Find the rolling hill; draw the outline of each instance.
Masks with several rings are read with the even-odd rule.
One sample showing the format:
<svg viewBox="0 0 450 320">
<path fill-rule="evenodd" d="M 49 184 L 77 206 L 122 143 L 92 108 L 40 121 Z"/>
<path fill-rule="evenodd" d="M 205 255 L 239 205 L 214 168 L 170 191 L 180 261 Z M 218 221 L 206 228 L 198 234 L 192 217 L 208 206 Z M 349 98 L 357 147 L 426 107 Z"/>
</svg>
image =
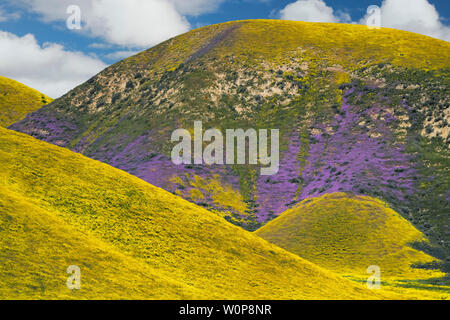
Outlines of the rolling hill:
<svg viewBox="0 0 450 320">
<path fill-rule="evenodd" d="M 43 106 L 54 100 L 16 81 L 0 76 L 0 126 L 5 127 L 23 119 L 27 114 L 37 110 Z"/>
<path fill-rule="evenodd" d="M 449 202 L 450 198 L 449 111 L 449 43 L 417 34 L 389 29 L 369 30 L 365 26 L 266 20 L 232 22 L 204 27 L 169 40 L 151 49 L 113 65 L 74 90 L 9 128 L 72 150 L 111 165 L 217 213 L 229 221 L 248 230 L 254 230 L 305 199 L 330 193 L 343 192 L 372 196 L 386 202 L 450 255 L 450 229 Z M 170 159 L 170 151 L 174 145 L 170 140 L 171 133 L 178 128 L 192 129 L 195 120 L 202 120 L 204 128 L 216 127 L 221 130 L 243 128 L 275 128 L 281 131 L 281 156 L 280 171 L 272 177 L 260 177 L 258 166 L 175 166 Z"/>
<path fill-rule="evenodd" d="M 364 277 L 367 275 L 366 269 L 373 264 L 380 267 L 385 278 L 423 279 L 443 275 L 435 272 L 411 267 L 415 265 L 431 263 L 436 260 L 411 246 L 414 244 L 427 241 L 423 234 L 397 213 L 388 207 L 386 203 L 370 197 L 339 193 L 334 193 L 303 201 L 263 227 L 256 231 L 259 236 L 289 251 L 297 254 L 317 264 L 342 274 Z"/>
<path fill-rule="evenodd" d="M 66 149 L 51 145 L 20 133 L 0 128 L 0 268 L 0 299 L 131 299 L 358 299 L 397 298 L 401 296 L 373 291 L 313 264 L 266 241 L 253 234 L 233 225 L 216 215 L 124 172 Z M 81 267 L 81 290 L 72 292 L 66 288 L 66 269 L 70 264 Z"/>
<path fill-rule="evenodd" d="M 450 299 L 450 284 L 448 276 L 442 270 L 443 262 L 432 257 L 419 250 L 430 246 L 428 239 L 405 219 L 389 207 L 387 203 L 367 196 L 361 196 L 345 193 L 335 193 L 304 200 L 255 232 L 259 236 L 318 265 L 356 281 L 366 282 L 368 275 L 373 273 L 368 268 L 379 267 L 382 288 L 388 292 L 414 295 L 428 299 Z"/>
<path fill-rule="evenodd" d="M 29 202 L 23 196 L 10 192 L 3 185 L 0 189 L 0 219 L 0 249 L 0 270 L 1 274 L 0 299 L 121 299 L 188 299 L 204 297 L 203 293 L 184 284 L 162 276 L 146 264 L 121 253 L 112 246 L 82 232 L 76 227 L 71 226 L 54 213 Z M 82 269 L 81 286 L 82 291 L 69 291 L 65 284 L 69 276 L 66 272 L 67 267 L 77 265 Z"/>
</svg>

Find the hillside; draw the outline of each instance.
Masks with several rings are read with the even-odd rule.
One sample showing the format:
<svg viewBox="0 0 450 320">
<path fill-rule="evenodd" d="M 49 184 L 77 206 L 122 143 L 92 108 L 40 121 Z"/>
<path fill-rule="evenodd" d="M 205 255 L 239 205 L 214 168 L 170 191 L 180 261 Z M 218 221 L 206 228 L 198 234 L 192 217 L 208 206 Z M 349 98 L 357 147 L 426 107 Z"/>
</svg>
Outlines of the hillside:
<svg viewBox="0 0 450 320">
<path fill-rule="evenodd" d="M 338 273 L 365 277 L 368 266 L 377 265 L 381 268 L 384 277 L 395 278 L 414 279 L 429 278 L 440 274 L 428 270 L 413 268 L 414 265 L 431 263 L 434 259 L 411 246 L 415 243 L 427 241 L 423 235 L 407 221 L 381 201 L 369 197 L 352 195 L 343 193 L 335 193 L 303 201 L 260 229 L 255 232 L 263 238 L 285 249 Z"/>
<path fill-rule="evenodd" d="M 443 263 L 417 249 L 430 246 L 425 236 L 384 202 L 367 196 L 360 196 L 343 193 L 336 193 L 305 200 L 256 231 L 256 234 L 276 245 L 346 277 L 358 281 L 365 282 L 368 276 L 367 269 L 371 266 L 379 266 L 383 290 L 390 292 L 414 294 L 420 297 L 426 296 L 430 299 L 450 299 L 450 284 L 446 275 L 437 267 Z"/>
<path fill-rule="evenodd" d="M 15 124 L 10 128 L 80 153 L 118 168 L 215 212 L 234 224 L 253 230 L 305 199 L 335 192 L 348 192 L 367 195 L 383 200 L 422 231 L 434 244 L 438 244 L 450 252 L 450 223 L 449 210 L 450 188 L 449 119 L 450 43 L 412 33 L 389 29 L 369 30 L 365 26 L 264 20 L 232 22 L 204 27 L 177 37 L 110 67 L 66 95 Z M 183 128 L 191 131 L 195 120 L 202 120 L 204 129 L 214 127 L 221 130 L 243 128 L 281 129 L 281 161 L 279 174 L 269 177 L 261 177 L 257 166 L 175 166 L 170 159 L 171 144 L 170 137 L 174 129 Z"/>
<path fill-rule="evenodd" d="M 43 106 L 54 100 L 16 81 L 0 76 L 0 126 L 5 127 L 23 119 L 27 114 L 37 110 Z"/>
<path fill-rule="evenodd" d="M 363 286 L 340 277 L 225 221 L 220 217 L 126 173 L 83 156 L 15 132 L 0 128 L 0 223 L 0 299 L 59 298 L 77 298 L 200 299 L 358 299 L 396 297 L 370 291 Z M 79 265 L 82 273 L 82 290 L 72 293 L 66 287 L 66 270 L 69 265 Z"/>
<path fill-rule="evenodd" d="M 205 293 L 163 276 L 143 262 L 121 253 L 112 246 L 85 233 L 67 223 L 53 212 L 41 208 L 19 194 L 11 192 L 3 186 L 0 189 L 0 231 L 1 236 L 0 241 L 0 299 L 125 299 L 190 299 L 203 297 Z M 82 271 L 81 285 L 82 291 L 71 291 L 67 289 L 66 282 L 69 275 L 65 272 L 70 265 L 78 265 Z"/>
</svg>

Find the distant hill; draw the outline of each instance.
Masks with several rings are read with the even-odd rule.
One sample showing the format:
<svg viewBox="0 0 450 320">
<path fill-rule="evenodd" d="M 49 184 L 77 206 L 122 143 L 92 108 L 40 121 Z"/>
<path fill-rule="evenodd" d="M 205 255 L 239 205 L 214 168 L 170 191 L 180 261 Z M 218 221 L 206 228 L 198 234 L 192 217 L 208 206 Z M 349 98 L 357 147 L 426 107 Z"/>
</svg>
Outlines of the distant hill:
<svg viewBox="0 0 450 320">
<path fill-rule="evenodd" d="M 67 150 L 0 127 L 0 253 L 0 299 L 66 299 L 71 298 L 124 299 L 340 299 L 397 298 L 401 296 L 371 291 L 356 283 L 338 276 L 227 222 L 218 216 L 124 172 Z M 79 265 L 82 275 L 81 290 L 72 292 L 66 288 L 66 270 L 69 265 Z"/>
<path fill-rule="evenodd" d="M 231 22 L 197 29 L 167 41 L 153 48 L 115 64 L 64 96 L 15 124 L 11 128 L 107 163 L 219 214 L 229 221 L 248 230 L 254 230 L 305 199 L 335 192 L 350 192 L 382 199 L 416 226 L 434 243 L 450 251 L 450 198 L 449 83 L 450 43 L 417 34 L 390 29 L 370 30 L 366 26 L 269 20 Z M 170 159 L 170 152 L 174 144 L 170 142 L 171 133 L 178 128 L 192 129 L 195 120 L 202 120 L 205 129 L 215 127 L 221 130 L 241 128 L 277 128 L 281 130 L 281 164 L 279 173 L 270 177 L 261 177 L 256 166 L 174 166 Z"/>
<path fill-rule="evenodd" d="M 28 114 L 53 101 L 54 100 L 43 94 L 16 81 L 0 76 L 0 126 L 6 127 L 14 123 L 23 119 Z"/>
</svg>

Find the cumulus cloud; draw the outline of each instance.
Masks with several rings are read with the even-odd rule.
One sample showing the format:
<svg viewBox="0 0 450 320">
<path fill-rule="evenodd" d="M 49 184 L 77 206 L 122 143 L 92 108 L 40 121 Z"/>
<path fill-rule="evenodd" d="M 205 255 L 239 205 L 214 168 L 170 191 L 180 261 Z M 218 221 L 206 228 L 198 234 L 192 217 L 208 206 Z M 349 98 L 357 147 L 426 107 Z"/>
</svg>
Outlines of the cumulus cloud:
<svg viewBox="0 0 450 320">
<path fill-rule="evenodd" d="M 189 30 L 190 26 L 185 17 L 178 13 L 173 2 L 166 0 L 44 0 L 19 0 L 27 9 L 40 15 L 42 20 L 46 22 L 64 22 L 69 16 L 66 11 L 69 6 L 76 5 L 80 7 L 81 11 L 82 28 L 81 32 L 89 36 L 100 38 L 111 44 L 130 47 L 147 48 Z"/>
<path fill-rule="evenodd" d="M 97 0 L 92 2 L 92 9 L 85 12 L 86 20 L 86 27 L 94 36 L 101 37 L 105 37 L 106 41 L 116 44 L 125 46 L 146 47 L 154 45 L 171 37 L 187 31 L 189 27 L 188 21 L 176 11 L 174 5 L 166 1 L 156 0 L 128 0 L 125 2 L 121 0 Z"/>
<path fill-rule="evenodd" d="M 29 34 L 22 37 L 19 37 L 11 33 L 0 31 L 0 71 L 2 76 L 8 77 L 23 83 L 44 93 L 54 98 L 57 98 L 76 86 L 84 82 L 107 66 L 104 63 L 97 59 L 78 52 L 74 52 L 66 51 L 64 47 L 58 44 L 50 43 L 39 44 L 33 35 Z"/>
<path fill-rule="evenodd" d="M 414 32 L 445 40 L 450 42 L 450 27 L 443 24 L 436 8 L 426 0 L 384 0 L 381 6 L 381 22 L 382 26 L 392 28 Z M 367 16 L 362 19 L 361 23 L 365 23 Z"/>
<path fill-rule="evenodd" d="M 187 15 L 195 16 L 216 10 L 223 0 L 108 0 L 18 0 L 31 11 L 39 14 L 45 22 L 65 21 L 68 17 L 66 10 L 69 5 L 77 5 L 81 8 L 82 30 L 87 35 L 100 38 L 109 43 L 126 47 L 147 48 L 189 30 L 191 27 L 186 18 Z"/>
<path fill-rule="evenodd" d="M 427 0 L 383 0 L 381 7 L 381 26 L 414 32 L 445 40 L 450 42 L 450 27 L 442 23 L 442 19 L 435 7 Z M 350 23 L 351 19 L 348 14 L 335 10 L 326 4 L 324 0 L 298 0 L 289 4 L 279 12 L 279 18 L 289 20 L 316 22 Z M 359 23 L 365 24 L 369 15 L 367 15 L 361 19 Z"/>
<path fill-rule="evenodd" d="M 342 20 L 348 20 L 351 18 L 347 15 L 341 14 L 334 12 L 333 8 L 327 6 L 323 0 L 299 0 L 287 5 L 285 8 L 281 10 L 279 15 L 281 19 L 288 20 L 292 20 L 310 22 L 331 22 L 335 23 L 342 22 Z"/>
</svg>

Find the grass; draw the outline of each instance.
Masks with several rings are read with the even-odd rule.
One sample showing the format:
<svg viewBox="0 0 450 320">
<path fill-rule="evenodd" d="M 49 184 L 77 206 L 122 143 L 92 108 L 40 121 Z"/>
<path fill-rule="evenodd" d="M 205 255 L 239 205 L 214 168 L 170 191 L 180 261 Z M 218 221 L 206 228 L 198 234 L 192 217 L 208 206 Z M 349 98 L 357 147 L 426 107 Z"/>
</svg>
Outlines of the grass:
<svg viewBox="0 0 450 320">
<path fill-rule="evenodd" d="M 368 290 L 361 285 L 340 277 L 225 221 L 221 218 L 124 172 L 83 156 L 15 132 L 0 128 L 0 218 L 0 299 L 65 299 L 69 298 L 112 299 L 181 299 L 359 299 L 400 298 L 396 295 L 384 295 Z M 66 288 L 66 268 L 70 265 L 79 265 L 82 273 L 82 289 L 73 293 Z"/>
<path fill-rule="evenodd" d="M 7 127 L 12 124 L 23 119 L 27 114 L 32 112 L 51 102 L 52 99 L 16 81 L 0 76 L 0 126 Z"/>
<path fill-rule="evenodd" d="M 368 276 L 366 271 L 369 266 L 376 265 L 381 268 L 382 280 L 387 287 L 396 287 L 405 281 L 413 283 L 411 294 L 439 299 L 443 297 L 449 298 L 449 287 L 419 286 L 421 280 L 441 277 L 446 275 L 437 270 L 413 268 L 413 265 L 429 263 L 437 259 L 411 247 L 414 242 L 427 242 L 426 238 L 416 228 L 381 201 L 367 196 L 355 196 L 343 193 L 335 193 L 303 201 L 260 229 L 255 232 L 263 238 L 289 251 L 297 254 L 319 265 L 355 280 L 365 281 Z M 435 295 L 432 291 L 438 291 Z M 426 291 L 422 292 L 418 288 Z"/>
</svg>

